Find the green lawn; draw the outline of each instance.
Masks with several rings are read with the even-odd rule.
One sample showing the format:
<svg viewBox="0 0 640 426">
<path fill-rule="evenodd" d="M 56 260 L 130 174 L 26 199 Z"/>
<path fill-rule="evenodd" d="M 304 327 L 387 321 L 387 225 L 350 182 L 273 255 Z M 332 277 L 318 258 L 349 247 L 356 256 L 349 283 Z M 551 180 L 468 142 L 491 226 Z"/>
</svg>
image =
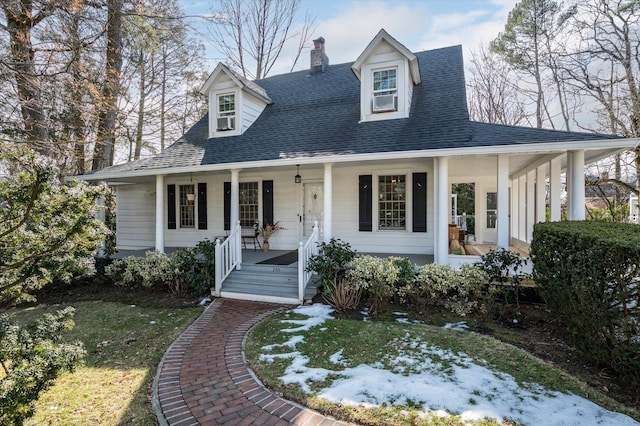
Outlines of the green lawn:
<svg viewBox="0 0 640 426">
<path fill-rule="evenodd" d="M 281 330 L 294 327 L 291 320 L 303 320 L 308 317 L 292 312 L 272 316 L 255 327 L 247 341 L 246 352 L 252 366 L 267 386 L 300 403 L 345 420 L 372 425 L 419 425 L 464 424 L 457 416 L 445 419 L 425 414 L 421 408 L 424 401 L 409 400 L 405 403 L 367 408 L 362 402 L 354 405 L 330 402 L 319 395 L 333 386 L 350 387 L 344 383 L 355 371 L 365 367 L 365 378 L 370 374 L 370 386 L 364 385 L 364 394 L 377 392 L 377 383 L 384 381 L 385 373 L 376 376 L 380 370 L 402 372 L 397 385 L 398 395 L 403 395 L 402 387 L 420 386 L 426 380 L 418 377 L 424 359 L 434 357 L 437 367 L 427 367 L 427 375 L 444 377 L 445 388 L 448 374 L 456 382 L 454 370 L 469 368 L 458 358 L 472 359 L 475 364 L 489 369 L 499 377 L 505 372 L 527 393 L 540 394 L 540 398 L 547 395 L 531 383 L 542 385 L 548 391 L 569 392 L 588 399 L 607 409 L 624 413 L 638 420 L 640 413 L 625 407 L 579 380 L 522 350 L 489 336 L 477 333 L 455 331 L 425 324 L 404 324 L 394 321 L 363 321 L 344 319 L 330 319 L 306 331 L 286 332 Z M 471 406 L 477 401 L 500 398 L 502 393 L 510 392 L 515 386 L 492 389 L 486 385 L 479 385 L 467 399 Z M 314 377 L 303 384 L 295 382 L 297 375 Z M 282 376 L 293 377 L 293 383 L 283 383 Z M 473 424 L 503 424 L 495 421 L 481 421 Z M 517 389 L 511 401 L 520 401 Z M 300 359 L 307 357 L 309 362 L 300 364 Z"/>
<path fill-rule="evenodd" d="M 87 353 L 85 364 L 74 372 L 65 374 L 58 379 L 53 387 L 41 396 L 36 406 L 36 415 L 27 421 L 27 425 L 59 425 L 116 424 L 155 425 L 155 417 L 151 411 L 150 396 L 150 385 L 158 364 L 169 344 L 202 312 L 202 308 L 169 308 L 143 307 L 112 302 L 94 301 L 68 303 L 76 308 L 75 327 L 67 336 L 69 340 L 79 340 L 83 342 Z M 26 322 L 39 317 L 44 313 L 62 309 L 66 304 L 22 309 L 14 309 L 8 312 L 19 322 Z"/>
</svg>

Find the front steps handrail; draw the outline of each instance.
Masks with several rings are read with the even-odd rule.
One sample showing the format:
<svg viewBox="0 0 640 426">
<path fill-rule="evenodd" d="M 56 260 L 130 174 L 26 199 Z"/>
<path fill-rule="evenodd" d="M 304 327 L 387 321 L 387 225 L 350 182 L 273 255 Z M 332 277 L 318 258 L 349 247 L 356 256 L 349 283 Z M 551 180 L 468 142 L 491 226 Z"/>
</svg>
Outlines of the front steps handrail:
<svg viewBox="0 0 640 426">
<path fill-rule="evenodd" d="M 300 242 L 298 252 L 298 295 L 299 303 L 304 303 L 304 294 L 306 286 L 313 275 L 313 271 L 307 271 L 307 264 L 311 256 L 318 254 L 318 242 L 319 230 L 318 223 L 316 220 L 312 229 L 312 232 L 306 242 Z"/>
<path fill-rule="evenodd" d="M 235 268 L 239 269 L 242 261 L 241 240 L 241 229 L 239 220 L 236 225 L 231 231 L 228 237 L 222 242 L 216 238 L 215 251 L 215 296 L 220 298 L 222 285 L 224 281 Z"/>
</svg>

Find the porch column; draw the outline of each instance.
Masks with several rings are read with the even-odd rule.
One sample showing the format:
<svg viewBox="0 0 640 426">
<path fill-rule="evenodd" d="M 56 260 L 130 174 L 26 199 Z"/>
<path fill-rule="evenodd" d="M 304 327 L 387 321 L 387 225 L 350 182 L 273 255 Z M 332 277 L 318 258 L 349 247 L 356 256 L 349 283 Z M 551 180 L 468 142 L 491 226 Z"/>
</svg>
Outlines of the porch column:
<svg viewBox="0 0 640 426">
<path fill-rule="evenodd" d="M 519 217 L 518 222 L 518 230 L 517 239 L 524 241 L 526 240 L 527 219 L 526 217 L 527 211 L 526 206 L 527 200 L 526 187 L 527 179 L 526 175 L 519 176 L 518 183 L 519 200 L 518 213 Z"/>
<path fill-rule="evenodd" d="M 546 185 L 547 167 L 547 163 L 538 167 L 536 171 L 536 223 L 546 221 Z"/>
<path fill-rule="evenodd" d="M 561 158 L 556 158 L 551 160 L 549 165 L 550 171 L 550 195 L 549 199 L 550 207 L 550 221 L 561 221 Z"/>
<path fill-rule="evenodd" d="M 231 185 L 230 208 L 230 222 L 232 229 L 235 227 L 239 219 L 239 175 L 240 169 L 232 169 L 231 172 Z"/>
<path fill-rule="evenodd" d="M 435 233 L 434 256 L 434 262 L 437 264 L 448 264 L 448 227 L 449 199 L 448 174 L 448 157 L 440 157 L 434 159 L 435 173 Z"/>
<path fill-rule="evenodd" d="M 570 220 L 585 220 L 585 176 L 584 172 L 585 156 L 584 150 L 578 150 L 576 151 L 570 151 L 568 160 L 571 164 L 571 176 L 569 194 L 571 200 L 570 211 L 571 213 Z"/>
<path fill-rule="evenodd" d="M 324 181 L 323 220 L 323 232 L 324 230 L 323 241 L 327 244 L 332 237 L 332 169 L 333 163 L 324 163 Z"/>
<path fill-rule="evenodd" d="M 164 197 L 164 175 L 156 175 L 156 203 L 155 210 L 156 208 L 155 223 L 155 249 L 160 252 L 164 252 Z"/>
<path fill-rule="evenodd" d="M 532 170 L 527 173 L 527 187 L 526 189 L 527 193 L 527 197 L 526 226 L 526 237 L 525 241 L 529 243 L 531 242 L 533 230 L 533 227 L 536 221 L 536 212 L 535 208 L 536 198 L 535 188 L 536 178 L 536 170 Z"/>
<path fill-rule="evenodd" d="M 239 175 L 240 169 L 231 169 L 231 183 L 230 206 L 230 233 L 237 229 L 240 220 L 239 211 Z M 239 261 L 235 268 L 240 271 L 242 267 L 242 250 L 241 237 L 237 236 L 236 253 L 236 257 Z"/>
<path fill-rule="evenodd" d="M 567 160 L 565 177 L 566 211 L 567 220 L 571 220 L 572 211 L 571 208 L 572 201 L 571 198 L 571 193 L 572 165 L 571 156 L 570 152 L 567 152 Z"/>
<path fill-rule="evenodd" d="M 519 220 L 520 215 L 519 212 L 519 180 L 513 178 L 511 188 L 511 236 L 518 238 Z"/>
<path fill-rule="evenodd" d="M 507 155 L 498 155 L 497 162 L 497 243 L 497 247 L 500 248 L 508 249 L 509 245 L 509 173 L 509 159 Z"/>
</svg>

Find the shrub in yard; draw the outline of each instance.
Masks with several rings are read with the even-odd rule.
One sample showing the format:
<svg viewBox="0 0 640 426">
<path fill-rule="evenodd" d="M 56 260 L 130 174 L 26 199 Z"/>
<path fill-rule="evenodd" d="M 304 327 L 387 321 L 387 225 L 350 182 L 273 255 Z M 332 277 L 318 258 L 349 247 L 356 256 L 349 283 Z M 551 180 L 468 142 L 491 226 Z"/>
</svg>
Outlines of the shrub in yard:
<svg viewBox="0 0 640 426">
<path fill-rule="evenodd" d="M 475 265 L 463 265 L 459 272 L 446 265 L 429 264 L 422 266 L 414 280 L 400 289 L 400 297 L 409 304 L 419 310 L 423 310 L 430 306 L 441 305 L 461 316 L 465 316 L 473 311 L 486 311 L 486 297 L 484 290 L 488 278 L 485 272 Z"/>
<path fill-rule="evenodd" d="M 455 272 L 450 266 L 446 265 L 429 264 L 421 267 L 418 272 L 414 280 L 400 289 L 399 294 L 403 301 L 415 307 L 419 310 L 423 310 L 428 306 L 432 306 L 437 304 L 442 294 L 446 294 L 450 290 L 455 287 Z"/>
<path fill-rule="evenodd" d="M 340 274 L 344 272 L 357 253 L 351 248 L 350 244 L 339 239 L 332 238 L 328 243 L 323 242 L 318 244 L 319 250 L 319 254 L 310 257 L 306 270 L 316 272 L 320 277 L 324 292 L 328 291 L 330 287 L 336 283 Z"/>
<path fill-rule="evenodd" d="M 132 256 L 114 260 L 110 265 L 105 268 L 105 273 L 113 280 L 116 285 L 135 289 L 139 288 L 160 290 L 165 287 L 174 280 L 176 272 L 173 264 L 167 254 L 154 250 L 146 252 L 146 258 L 140 258 Z"/>
<path fill-rule="evenodd" d="M 182 249 L 178 250 L 171 255 L 171 261 L 174 266 L 174 270 L 175 276 L 173 282 L 169 282 L 169 288 L 172 293 L 177 296 L 184 296 L 190 293 L 198 297 L 207 295 L 215 284 L 215 243 L 207 239 L 201 241 L 194 247 Z"/>
<path fill-rule="evenodd" d="M 113 280 L 116 285 L 132 288 L 139 288 L 159 290 L 167 290 L 176 296 L 182 297 L 191 294 L 198 296 L 206 295 L 214 285 L 215 269 L 215 243 L 205 239 L 194 247 L 179 249 L 170 256 L 157 251 L 148 251 L 145 258 L 129 257 L 114 260 L 105 269 L 105 273 Z"/>
<path fill-rule="evenodd" d="M 0 307 L 11 306 L 23 301 L 34 301 L 33 293 L 56 281 L 67 283 L 76 275 L 90 276 L 95 272 L 93 256 L 101 244 L 108 229 L 96 218 L 97 210 L 96 201 L 107 195 L 105 186 L 95 186 L 79 181 L 61 183 L 58 170 L 51 160 L 38 155 L 23 144 L 15 144 L 0 140 L 0 163 L 7 176 L 0 180 Z M 72 328 L 73 308 L 68 308 L 55 315 L 47 315 L 32 325 L 22 327 L 9 323 L 7 315 L 0 314 L 0 425 L 19 425 L 33 414 L 33 403 L 42 391 L 50 386 L 61 371 L 72 369 L 81 359 L 84 353 L 80 344 L 61 344 L 61 335 Z"/>
<path fill-rule="evenodd" d="M 0 373 L 0 425 L 20 425 L 34 414 L 34 403 L 42 392 L 49 388 L 62 371 L 71 371 L 80 363 L 85 352 L 80 343 L 62 343 L 62 335 L 73 328 L 74 309 L 69 307 L 54 314 L 47 314 L 33 324 L 22 326 L 11 324 L 6 314 L 0 314 L 0 365 L 3 369 Z"/>
<path fill-rule="evenodd" d="M 527 261 L 517 253 L 502 248 L 495 250 L 490 250 L 488 253 L 481 256 L 481 261 L 476 265 L 487 274 L 489 279 L 488 282 L 499 284 L 491 287 L 495 292 L 503 294 L 505 304 L 510 304 L 511 300 L 515 300 L 517 306 L 519 303 L 520 285 L 523 280 L 530 276 L 522 271 Z"/>
<path fill-rule="evenodd" d="M 166 283 L 168 290 L 173 296 L 180 297 L 184 297 L 191 293 L 191 285 L 190 281 L 191 271 L 195 269 L 195 256 L 193 252 L 193 248 L 186 248 L 177 250 L 171 255 L 170 260 L 174 268 L 172 280 Z"/>
<path fill-rule="evenodd" d="M 488 253 L 481 256 L 481 261 L 476 264 L 488 274 L 490 281 L 503 284 L 510 284 L 517 287 L 529 275 L 523 272 L 523 269 L 526 264 L 526 260 L 517 253 L 501 248 L 495 250 L 491 249 Z"/>
<path fill-rule="evenodd" d="M 632 384 L 640 385 L 640 266 L 640 227 L 632 224 L 584 222 L 545 222 L 535 225 L 531 247 L 531 257 L 534 263 L 533 277 L 549 310 L 569 328 L 573 341 L 585 357 L 623 376 Z"/>
<path fill-rule="evenodd" d="M 196 263 L 189 276 L 189 283 L 192 294 L 196 296 L 204 296 L 210 293 L 211 288 L 215 286 L 215 242 L 205 239 L 197 244 L 194 250 L 194 255 L 196 259 Z"/>
<path fill-rule="evenodd" d="M 486 284 L 488 281 L 488 276 L 484 270 L 473 264 L 464 264 L 458 272 L 460 284 L 456 294 L 454 294 L 454 306 L 460 315 L 464 315 L 473 311 L 478 312 L 486 313 L 491 305 L 495 292 L 491 287 L 487 289 Z"/>
<path fill-rule="evenodd" d="M 389 301 L 394 294 L 394 285 L 398 280 L 400 276 L 400 269 L 392 258 L 382 258 L 366 255 L 362 255 L 354 258 L 349 268 L 346 273 L 346 277 L 351 280 L 368 296 L 370 304 L 370 313 L 374 315 Z"/>
<path fill-rule="evenodd" d="M 76 275 L 91 275 L 95 272 L 93 255 L 100 246 L 107 230 L 101 222 L 95 218 L 98 210 L 96 201 L 106 195 L 106 187 L 90 185 L 84 182 L 76 181 L 61 183 L 58 177 L 59 171 L 51 160 L 40 156 L 22 144 L 14 145 L 0 140 L 0 163 L 9 174 L 0 181 L 0 307 L 35 300 L 32 294 L 54 281 L 69 282 Z"/>
<path fill-rule="evenodd" d="M 399 289 L 405 286 L 413 281 L 416 275 L 415 266 L 408 258 L 392 256 L 387 259 L 391 262 L 397 267 L 398 271 L 398 275 L 394 284 L 394 295 L 397 295 Z"/>
<path fill-rule="evenodd" d="M 338 311 L 343 311 L 356 309 L 359 305 L 361 299 L 362 291 L 354 281 L 343 277 L 338 279 L 328 290 L 323 296 L 326 301 Z"/>
</svg>

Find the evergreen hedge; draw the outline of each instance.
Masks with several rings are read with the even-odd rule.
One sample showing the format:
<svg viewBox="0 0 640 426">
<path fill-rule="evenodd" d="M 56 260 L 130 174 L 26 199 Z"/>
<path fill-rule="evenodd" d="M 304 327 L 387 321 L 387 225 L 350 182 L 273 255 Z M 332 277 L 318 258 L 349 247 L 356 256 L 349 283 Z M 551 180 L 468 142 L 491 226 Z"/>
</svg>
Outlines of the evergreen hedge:
<svg viewBox="0 0 640 426">
<path fill-rule="evenodd" d="M 567 221 L 535 224 L 531 249 L 531 257 L 534 264 L 533 277 L 550 311 L 569 328 L 573 342 L 586 358 L 628 379 L 631 384 L 640 386 L 640 226 L 631 224 Z"/>
</svg>

